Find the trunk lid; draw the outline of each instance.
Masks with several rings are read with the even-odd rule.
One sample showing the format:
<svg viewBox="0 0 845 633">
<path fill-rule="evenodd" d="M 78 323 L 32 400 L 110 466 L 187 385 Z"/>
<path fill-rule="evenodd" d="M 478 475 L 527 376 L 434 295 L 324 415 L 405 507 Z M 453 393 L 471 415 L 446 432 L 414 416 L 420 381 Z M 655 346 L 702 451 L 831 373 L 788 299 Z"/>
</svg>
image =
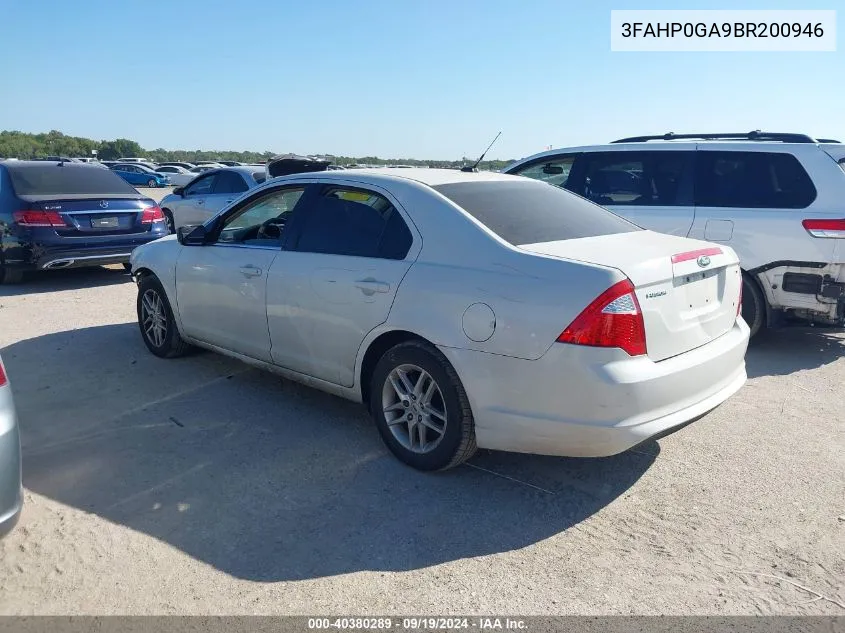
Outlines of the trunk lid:
<svg viewBox="0 0 845 633">
<path fill-rule="evenodd" d="M 156 202 L 146 199 L 86 198 L 62 199 L 53 199 L 37 201 L 33 197 L 29 197 L 29 209 L 48 211 L 58 213 L 66 225 L 52 227 L 60 237 L 84 237 L 133 234 L 150 232 L 153 224 L 142 224 L 142 215 L 145 208 L 154 207 Z"/>
<path fill-rule="evenodd" d="M 520 246 L 519 248 L 537 254 L 617 268 L 632 281 L 643 316 L 648 355 L 651 360 L 658 361 L 673 357 L 706 344 L 729 331 L 736 321 L 742 280 L 738 257 L 730 247 L 649 231 L 625 233 Z"/>
</svg>

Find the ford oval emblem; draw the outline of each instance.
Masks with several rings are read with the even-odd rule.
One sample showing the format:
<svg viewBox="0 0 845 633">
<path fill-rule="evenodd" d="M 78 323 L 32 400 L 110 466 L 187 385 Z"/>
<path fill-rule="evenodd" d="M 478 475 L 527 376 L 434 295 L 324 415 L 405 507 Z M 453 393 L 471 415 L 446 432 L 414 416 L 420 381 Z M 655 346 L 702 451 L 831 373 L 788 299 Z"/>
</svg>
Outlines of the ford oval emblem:
<svg viewBox="0 0 845 633">
<path fill-rule="evenodd" d="M 101 200 L 99 204 L 100 207 L 105 209 L 106 208 L 107 208 L 109 204 L 107 200 Z"/>
<path fill-rule="evenodd" d="M 703 268 L 708 266 L 711 262 L 710 257 L 706 255 L 703 255 L 698 257 L 697 262 L 698 266 Z"/>
</svg>

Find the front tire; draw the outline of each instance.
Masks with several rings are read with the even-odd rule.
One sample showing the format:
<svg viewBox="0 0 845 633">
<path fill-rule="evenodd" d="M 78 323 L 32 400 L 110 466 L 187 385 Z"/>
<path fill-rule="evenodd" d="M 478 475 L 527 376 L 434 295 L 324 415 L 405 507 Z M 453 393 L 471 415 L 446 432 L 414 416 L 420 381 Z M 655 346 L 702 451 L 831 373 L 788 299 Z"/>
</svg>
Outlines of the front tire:
<svg viewBox="0 0 845 633">
<path fill-rule="evenodd" d="M 0 285 L 9 284 L 15 284 L 20 283 L 23 279 L 23 271 L 19 269 L 11 268 L 7 266 L 0 264 Z"/>
<path fill-rule="evenodd" d="M 141 280 L 138 285 L 138 295 L 136 305 L 139 326 L 143 340 L 150 351 L 155 355 L 162 358 L 173 358 L 184 355 L 192 347 L 181 338 L 174 320 L 173 313 L 165 292 L 159 280 L 154 275 L 148 275 Z"/>
<path fill-rule="evenodd" d="M 421 341 L 408 341 L 395 346 L 385 353 L 375 367 L 370 384 L 370 410 L 383 441 L 397 458 L 412 467 L 424 471 L 443 470 L 457 466 L 471 457 L 477 449 L 473 416 L 466 393 L 456 372 L 444 355 L 434 347 Z"/>
<path fill-rule="evenodd" d="M 175 233 L 175 225 L 172 213 L 169 209 L 163 209 L 163 213 L 165 220 L 166 226 L 170 234 Z"/>
<path fill-rule="evenodd" d="M 765 321 L 766 313 L 766 305 L 765 298 L 758 284 L 751 278 L 744 274 L 743 277 L 743 291 L 741 313 L 750 330 L 750 337 L 757 335 L 762 328 Z"/>
</svg>

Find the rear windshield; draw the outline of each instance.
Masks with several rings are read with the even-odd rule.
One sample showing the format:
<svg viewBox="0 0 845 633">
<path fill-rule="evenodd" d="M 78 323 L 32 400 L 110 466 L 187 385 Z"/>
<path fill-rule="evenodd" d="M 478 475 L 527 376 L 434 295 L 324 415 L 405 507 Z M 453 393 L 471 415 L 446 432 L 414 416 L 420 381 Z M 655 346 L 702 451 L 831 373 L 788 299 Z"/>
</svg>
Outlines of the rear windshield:
<svg viewBox="0 0 845 633">
<path fill-rule="evenodd" d="M 501 238 L 515 246 L 636 231 L 641 228 L 601 207 L 587 200 L 553 185 L 527 180 L 523 182 L 497 181 L 452 183 L 432 187 L 462 208 Z"/>
<path fill-rule="evenodd" d="M 110 170 L 94 166 L 65 164 L 61 166 L 49 163 L 31 165 L 6 165 L 14 189 L 17 195 L 26 196 L 84 195 L 137 194 L 136 190 L 119 176 Z"/>
</svg>

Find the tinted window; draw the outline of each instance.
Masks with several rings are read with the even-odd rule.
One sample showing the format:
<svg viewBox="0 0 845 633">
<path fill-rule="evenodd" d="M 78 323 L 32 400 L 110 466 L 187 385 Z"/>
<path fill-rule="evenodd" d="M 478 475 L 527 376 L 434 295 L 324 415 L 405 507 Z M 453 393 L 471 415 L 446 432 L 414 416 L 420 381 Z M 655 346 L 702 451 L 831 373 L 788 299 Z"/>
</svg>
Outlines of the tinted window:
<svg viewBox="0 0 845 633">
<path fill-rule="evenodd" d="M 185 195 L 206 195 L 210 193 L 214 183 L 215 175 L 212 174 L 194 181 L 185 191 Z"/>
<path fill-rule="evenodd" d="M 525 166 L 520 167 L 510 173 L 538 180 L 561 187 L 567 188 L 569 176 L 576 157 L 572 154 L 571 156 L 553 157 Z"/>
<path fill-rule="evenodd" d="M 522 245 L 635 231 L 641 229 L 607 210 L 561 188 L 527 180 L 522 182 L 504 181 L 479 181 L 440 185 L 433 188 L 448 198 L 504 240 L 514 245 Z"/>
<path fill-rule="evenodd" d="M 220 194 L 235 193 L 240 193 L 248 190 L 249 188 L 241 175 L 238 173 L 227 171 L 217 173 L 217 178 L 213 189 L 214 193 Z"/>
<path fill-rule="evenodd" d="M 795 157 L 786 153 L 742 152 L 722 152 L 700 151 L 697 156 L 696 191 L 696 202 L 699 206 L 753 208 L 804 208 L 812 203 L 817 193 L 810 177 Z"/>
<path fill-rule="evenodd" d="M 266 176 L 265 172 L 260 171 L 256 171 L 251 174 L 252 178 L 254 179 L 256 183 L 262 183 L 266 180 Z"/>
<path fill-rule="evenodd" d="M 689 174 L 694 154 L 688 151 L 666 151 L 644 152 L 625 151 L 586 154 L 583 159 L 586 165 L 584 188 L 584 196 L 600 205 L 666 206 L 689 206 L 693 204 Z"/>
<path fill-rule="evenodd" d="M 178 169 L 174 167 L 170 166 L 161 166 L 163 167 L 159 167 L 157 171 L 158 171 L 162 173 L 179 173 Z"/>
<path fill-rule="evenodd" d="M 386 198 L 373 192 L 362 190 L 332 187 L 324 190 L 302 211 L 305 215 L 302 231 L 296 246 L 297 251 L 364 257 L 372 257 L 401 260 L 406 256 L 414 239 L 401 215 Z"/>
<path fill-rule="evenodd" d="M 92 166 L 65 164 L 61 166 L 48 163 L 42 163 L 26 165 L 16 165 L 12 163 L 5 163 L 5 167 L 10 176 L 13 188 L 18 195 L 69 195 L 90 194 L 95 195 L 118 194 L 138 194 L 135 190 L 119 176 L 111 171 Z"/>
</svg>

